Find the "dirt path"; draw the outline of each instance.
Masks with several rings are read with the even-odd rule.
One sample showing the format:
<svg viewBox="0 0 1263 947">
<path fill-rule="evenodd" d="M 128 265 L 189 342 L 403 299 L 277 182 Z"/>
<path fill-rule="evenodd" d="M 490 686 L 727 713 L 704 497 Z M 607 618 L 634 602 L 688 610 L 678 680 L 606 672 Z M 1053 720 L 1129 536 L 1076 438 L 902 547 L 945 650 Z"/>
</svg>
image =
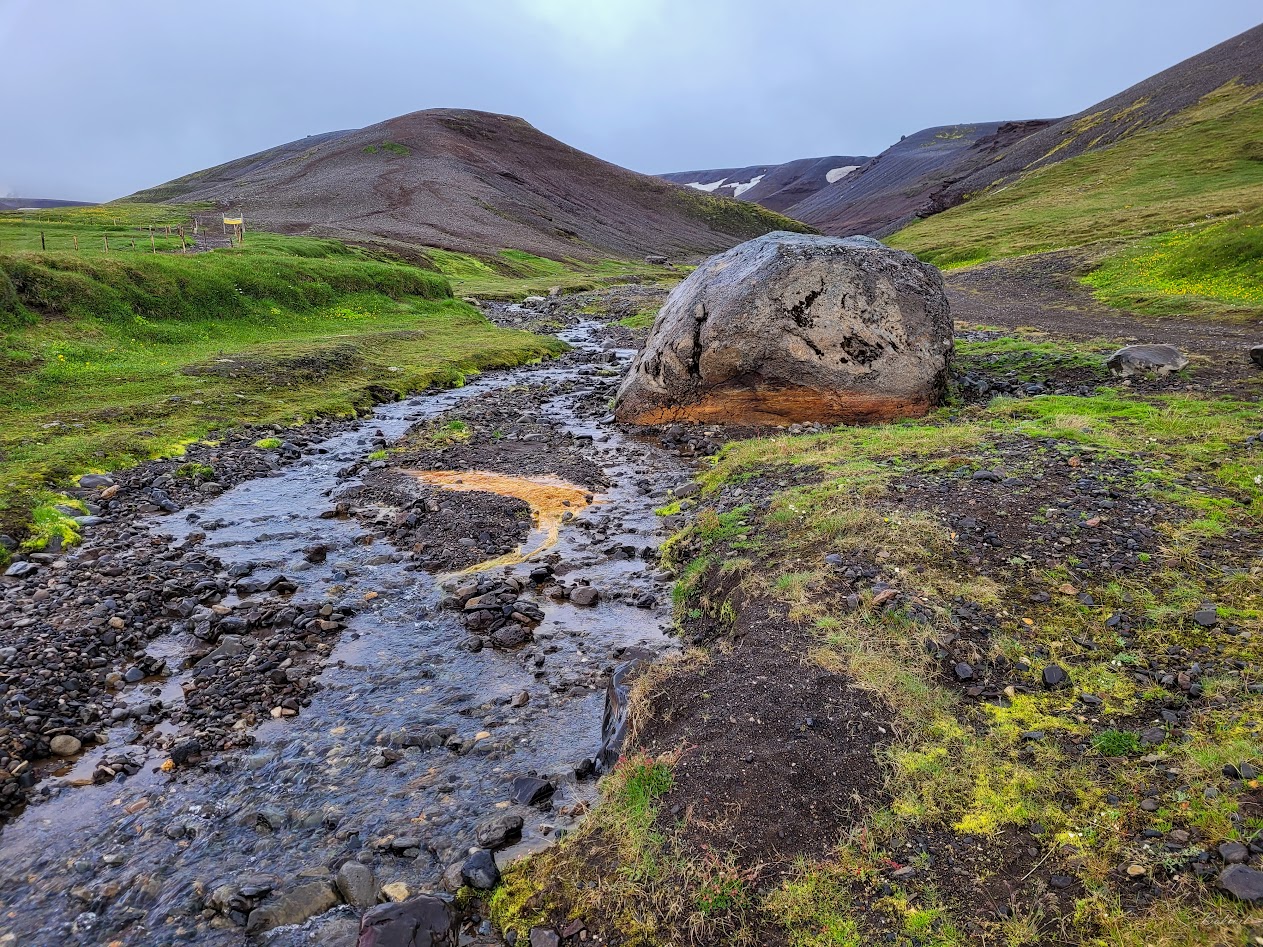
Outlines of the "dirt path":
<svg viewBox="0 0 1263 947">
<path fill-rule="evenodd" d="M 1016 328 L 1030 327 L 1075 340 L 1106 339 L 1123 344 L 1158 342 L 1173 344 L 1195 358 L 1197 384 L 1218 389 L 1241 388 L 1258 393 L 1257 380 L 1261 373 L 1249 362 L 1249 348 L 1263 343 L 1263 320 L 1240 324 L 1171 317 L 1158 318 L 1109 308 L 1099 303 L 1076 278 L 1077 261 L 1067 253 L 1050 253 L 1008 262 L 996 263 L 947 274 L 946 281 L 954 319 L 967 324 Z"/>
</svg>

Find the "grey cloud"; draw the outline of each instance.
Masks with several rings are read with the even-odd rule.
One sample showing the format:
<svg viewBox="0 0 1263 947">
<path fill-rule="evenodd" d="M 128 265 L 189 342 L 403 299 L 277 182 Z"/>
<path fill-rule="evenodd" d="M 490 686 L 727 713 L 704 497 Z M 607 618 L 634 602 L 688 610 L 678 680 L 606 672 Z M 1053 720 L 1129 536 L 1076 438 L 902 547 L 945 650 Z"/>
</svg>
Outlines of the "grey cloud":
<svg viewBox="0 0 1263 947">
<path fill-rule="evenodd" d="M 1255 1 L 1194 5 L 1163 0 L 913 3 L 827 2 L 820 0 L 483 0 L 466 4 L 335 0 L 224 0 L 198 5 L 154 0 L 0 0 L 0 50 L 8 80 L 0 90 L 5 133 L 0 142 L 0 181 L 22 195 L 104 200 L 303 135 L 363 125 L 425 107 L 468 107 L 521 115 L 549 134 L 610 161 L 647 172 L 762 163 L 828 153 L 876 153 L 902 134 L 942 123 L 1067 115 L 1254 25 L 1259 13 Z"/>
</svg>

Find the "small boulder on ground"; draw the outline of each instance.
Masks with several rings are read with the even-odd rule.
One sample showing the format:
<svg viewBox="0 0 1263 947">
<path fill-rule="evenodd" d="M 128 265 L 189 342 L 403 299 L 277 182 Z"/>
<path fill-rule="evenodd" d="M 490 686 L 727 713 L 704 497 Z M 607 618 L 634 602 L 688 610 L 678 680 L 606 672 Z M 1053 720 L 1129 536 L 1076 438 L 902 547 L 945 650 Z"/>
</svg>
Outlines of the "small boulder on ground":
<svg viewBox="0 0 1263 947">
<path fill-rule="evenodd" d="M 369 867 L 354 860 L 348 860 L 339 868 L 335 880 L 338 891 L 346 903 L 355 907 L 371 907 L 377 903 L 378 887 L 373 871 Z"/>
<path fill-rule="evenodd" d="M 502 814 L 491 818 L 479 824 L 476 828 L 476 840 L 479 846 L 491 850 L 497 850 L 518 841 L 521 837 L 524 821 L 521 816 L 510 814 Z"/>
<path fill-rule="evenodd" d="M 1252 347 L 1250 350 L 1249 355 L 1252 362 L 1259 367 L 1263 369 L 1263 343 Z"/>
<path fill-rule="evenodd" d="M 1150 372 L 1160 375 L 1165 375 L 1179 371 L 1188 366 L 1189 361 L 1178 348 L 1165 344 L 1138 344 L 1124 347 L 1113 353 L 1107 360 L 1107 365 L 1116 375 L 1127 376 L 1139 373 Z"/>
<path fill-rule="evenodd" d="M 1263 904 L 1263 872 L 1241 864 L 1233 864 L 1223 871 L 1219 878 L 1220 887 L 1239 900 L 1252 905 Z"/>
<path fill-rule="evenodd" d="M 859 423 L 922 415 L 939 402 L 946 390 L 953 328 L 941 276 L 936 268 L 868 237 L 834 238 L 775 232 L 744 243 L 703 263 L 670 294 L 616 399 L 615 414 L 621 422 L 659 424 L 683 421 L 738 424 L 786 424 L 809 421 Z"/>
<path fill-rule="evenodd" d="M 492 853 L 484 849 L 480 849 L 472 854 L 465 862 L 461 870 L 461 875 L 464 882 L 476 890 L 491 890 L 500 882 L 500 874 Z"/>
</svg>

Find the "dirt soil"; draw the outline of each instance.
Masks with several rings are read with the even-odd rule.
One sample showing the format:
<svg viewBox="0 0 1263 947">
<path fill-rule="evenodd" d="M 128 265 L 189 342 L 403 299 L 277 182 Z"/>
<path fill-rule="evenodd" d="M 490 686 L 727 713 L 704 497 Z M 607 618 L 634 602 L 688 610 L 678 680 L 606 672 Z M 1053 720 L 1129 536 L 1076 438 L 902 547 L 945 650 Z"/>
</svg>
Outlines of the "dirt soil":
<svg viewBox="0 0 1263 947">
<path fill-rule="evenodd" d="M 752 601 L 739 615 L 732 649 L 717 649 L 710 658 L 673 675 L 653 700 L 657 718 L 644 735 L 643 746 L 655 755 L 684 748 L 675 772 L 675 785 L 662 803 L 673 819 L 684 819 L 684 836 L 692 848 L 735 853 L 745 865 L 757 866 L 760 883 L 770 882 L 789 870 L 797 857 L 825 857 L 859 812 L 882 801 L 884 775 L 876 756 L 893 735 L 886 707 L 871 693 L 855 687 L 844 675 L 831 673 L 802 660 L 814 643 L 786 618 L 783 607 Z"/>
<path fill-rule="evenodd" d="M 1080 251 L 1060 251 L 978 266 L 944 274 L 953 317 L 958 324 L 992 326 L 1014 329 L 1029 327 L 1060 337 L 1076 340 L 1111 340 L 1120 346 L 1137 343 L 1167 343 L 1180 348 L 1193 362 L 1194 375 L 1182 384 L 1166 380 L 1167 387 L 1249 396 L 1263 394 L 1263 375 L 1250 363 L 1249 349 L 1263 341 L 1263 319 L 1248 323 L 1223 323 L 1204 318 L 1152 317 L 1105 307 L 1078 279 L 1087 269 Z"/>
</svg>

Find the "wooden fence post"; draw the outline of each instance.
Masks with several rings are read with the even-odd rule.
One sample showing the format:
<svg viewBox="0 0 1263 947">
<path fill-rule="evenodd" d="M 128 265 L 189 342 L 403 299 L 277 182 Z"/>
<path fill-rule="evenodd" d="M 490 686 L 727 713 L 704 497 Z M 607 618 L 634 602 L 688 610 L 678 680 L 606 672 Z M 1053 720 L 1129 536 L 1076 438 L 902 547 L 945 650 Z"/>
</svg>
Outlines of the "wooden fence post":
<svg viewBox="0 0 1263 947">
<path fill-rule="evenodd" d="M 77 236 L 72 234 L 72 238 L 74 242 L 74 247 L 77 252 L 79 248 Z"/>
<path fill-rule="evenodd" d="M 41 251 L 46 250 L 45 235 L 44 231 L 41 230 L 40 234 L 41 238 Z"/>
<path fill-rule="evenodd" d="M 179 227 L 179 235 L 181 243 L 182 252 L 186 254 L 187 250 L 184 234 L 184 229 L 183 226 Z"/>
<path fill-rule="evenodd" d="M 103 235 L 104 244 L 105 252 L 109 253 L 108 235 Z"/>
</svg>

